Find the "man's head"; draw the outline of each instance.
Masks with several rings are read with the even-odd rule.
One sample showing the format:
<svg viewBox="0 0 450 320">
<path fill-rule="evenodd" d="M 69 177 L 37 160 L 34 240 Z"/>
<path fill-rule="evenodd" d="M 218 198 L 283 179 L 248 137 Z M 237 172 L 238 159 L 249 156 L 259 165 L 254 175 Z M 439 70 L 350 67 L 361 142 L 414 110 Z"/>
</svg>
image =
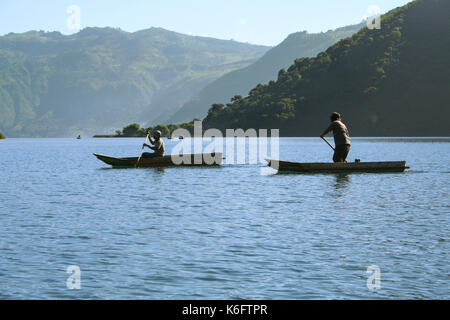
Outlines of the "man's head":
<svg viewBox="0 0 450 320">
<path fill-rule="evenodd" d="M 157 139 L 159 139 L 160 138 L 162 134 L 161 131 L 158 130 L 154 132 L 153 136 Z"/>
<path fill-rule="evenodd" d="M 331 115 L 330 120 L 331 118 L 331 122 L 333 122 L 341 119 L 341 115 L 339 113 L 335 112 Z"/>
</svg>

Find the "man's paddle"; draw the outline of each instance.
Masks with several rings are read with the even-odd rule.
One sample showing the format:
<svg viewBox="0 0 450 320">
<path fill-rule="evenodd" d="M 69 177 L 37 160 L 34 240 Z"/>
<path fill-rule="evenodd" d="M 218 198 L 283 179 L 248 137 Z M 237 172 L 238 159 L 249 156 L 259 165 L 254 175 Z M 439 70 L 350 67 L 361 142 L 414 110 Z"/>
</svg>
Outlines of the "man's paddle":
<svg viewBox="0 0 450 320">
<path fill-rule="evenodd" d="M 335 148 L 327 141 L 325 137 L 320 137 L 332 148 L 335 152 Z"/>
<path fill-rule="evenodd" d="M 138 168 L 138 166 L 142 157 L 145 146 L 145 143 L 146 145 L 150 134 L 151 133 L 148 133 L 145 140 L 144 145 L 142 147 L 141 152 L 136 164 L 136 168 Z"/>
</svg>

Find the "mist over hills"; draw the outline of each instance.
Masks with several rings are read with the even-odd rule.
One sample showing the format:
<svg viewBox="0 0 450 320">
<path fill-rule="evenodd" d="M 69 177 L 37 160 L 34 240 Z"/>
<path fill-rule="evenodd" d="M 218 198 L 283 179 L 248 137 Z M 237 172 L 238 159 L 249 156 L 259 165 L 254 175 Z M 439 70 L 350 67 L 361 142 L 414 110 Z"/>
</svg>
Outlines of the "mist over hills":
<svg viewBox="0 0 450 320">
<path fill-rule="evenodd" d="M 307 33 L 306 31 L 294 33 L 290 35 L 281 43 L 277 46 L 269 50 L 261 59 L 247 67 L 229 73 L 221 77 L 208 85 L 197 95 L 184 104 L 182 108 L 170 117 L 162 117 L 158 119 L 160 122 L 173 123 L 185 122 L 197 118 L 201 119 L 205 117 L 212 104 L 217 103 L 226 103 L 230 101 L 230 98 L 236 95 L 247 95 L 252 88 L 259 84 L 263 84 L 267 83 L 271 80 L 276 80 L 279 70 L 289 67 L 297 58 L 316 56 L 319 52 L 323 51 L 341 39 L 351 36 L 366 25 L 362 23 L 320 33 Z"/>
<path fill-rule="evenodd" d="M 129 122 L 151 122 L 162 114 L 173 113 L 188 99 L 208 84 L 228 72 L 246 67 L 262 56 L 270 47 L 185 35 L 158 28 L 153 28 L 132 33 L 112 28 L 86 28 L 73 35 L 66 36 L 56 32 L 42 32 L 32 31 L 20 34 L 11 33 L 0 38 L 0 129 L 6 136 L 72 136 L 80 133 L 85 135 L 102 132 L 108 132 Z"/>
</svg>

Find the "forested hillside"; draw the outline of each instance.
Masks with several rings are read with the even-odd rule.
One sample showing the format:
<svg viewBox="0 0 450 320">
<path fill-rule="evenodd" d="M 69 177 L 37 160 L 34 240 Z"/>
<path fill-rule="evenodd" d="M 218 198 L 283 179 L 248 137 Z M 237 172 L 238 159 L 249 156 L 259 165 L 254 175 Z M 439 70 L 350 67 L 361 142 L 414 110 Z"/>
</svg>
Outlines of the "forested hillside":
<svg viewBox="0 0 450 320">
<path fill-rule="evenodd" d="M 204 127 L 231 128 L 280 128 L 283 136 L 318 136 L 328 123 L 330 112 L 340 111 L 352 135 L 367 136 L 449 136 L 450 98 L 450 8 L 450 0 L 417 0 L 393 10 L 382 16 L 381 30 L 364 28 L 353 36 L 340 41 L 315 57 L 298 59 L 287 69 L 279 72 L 277 81 L 255 87 L 247 97 L 235 97 L 229 106 L 218 104 L 213 106 L 204 122 Z"/>
<path fill-rule="evenodd" d="M 79 133 L 86 134 L 106 132 L 130 122 L 150 122 L 164 113 L 174 113 L 182 104 L 212 81 L 231 71 L 243 68 L 255 61 L 271 48 L 209 38 L 188 36 L 158 28 L 153 28 L 133 33 L 110 28 L 87 28 L 74 35 L 65 36 L 57 32 L 48 33 L 32 31 L 21 34 L 9 34 L 0 38 L 0 130 L 9 136 L 71 136 Z"/>
</svg>

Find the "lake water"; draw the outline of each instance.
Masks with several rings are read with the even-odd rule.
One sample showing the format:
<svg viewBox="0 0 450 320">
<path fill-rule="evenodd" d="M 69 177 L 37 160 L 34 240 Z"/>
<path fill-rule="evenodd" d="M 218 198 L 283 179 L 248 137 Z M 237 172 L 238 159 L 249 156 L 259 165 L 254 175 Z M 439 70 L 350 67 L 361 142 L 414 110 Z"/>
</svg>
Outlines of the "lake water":
<svg viewBox="0 0 450 320">
<path fill-rule="evenodd" d="M 244 165 L 225 164 L 217 168 L 112 169 L 92 156 L 93 152 L 117 156 L 137 156 L 144 139 L 7 139 L 0 142 L 0 298 L 5 299 L 360 299 L 431 299 L 450 299 L 449 241 L 450 139 L 381 139 L 354 139 L 349 160 L 375 161 L 406 160 L 411 169 L 404 173 L 376 174 L 276 174 L 262 164 Z M 280 157 L 285 160 L 306 162 L 331 160 L 332 150 L 321 140 L 304 138 L 283 138 L 280 142 Z M 68 290 L 66 283 L 68 278 L 67 267 L 77 265 L 81 271 L 81 290 Z M 380 272 L 380 290 L 368 290 L 366 269 L 375 264 Z M 177 141 L 166 141 L 166 148 L 170 151 Z"/>
</svg>

